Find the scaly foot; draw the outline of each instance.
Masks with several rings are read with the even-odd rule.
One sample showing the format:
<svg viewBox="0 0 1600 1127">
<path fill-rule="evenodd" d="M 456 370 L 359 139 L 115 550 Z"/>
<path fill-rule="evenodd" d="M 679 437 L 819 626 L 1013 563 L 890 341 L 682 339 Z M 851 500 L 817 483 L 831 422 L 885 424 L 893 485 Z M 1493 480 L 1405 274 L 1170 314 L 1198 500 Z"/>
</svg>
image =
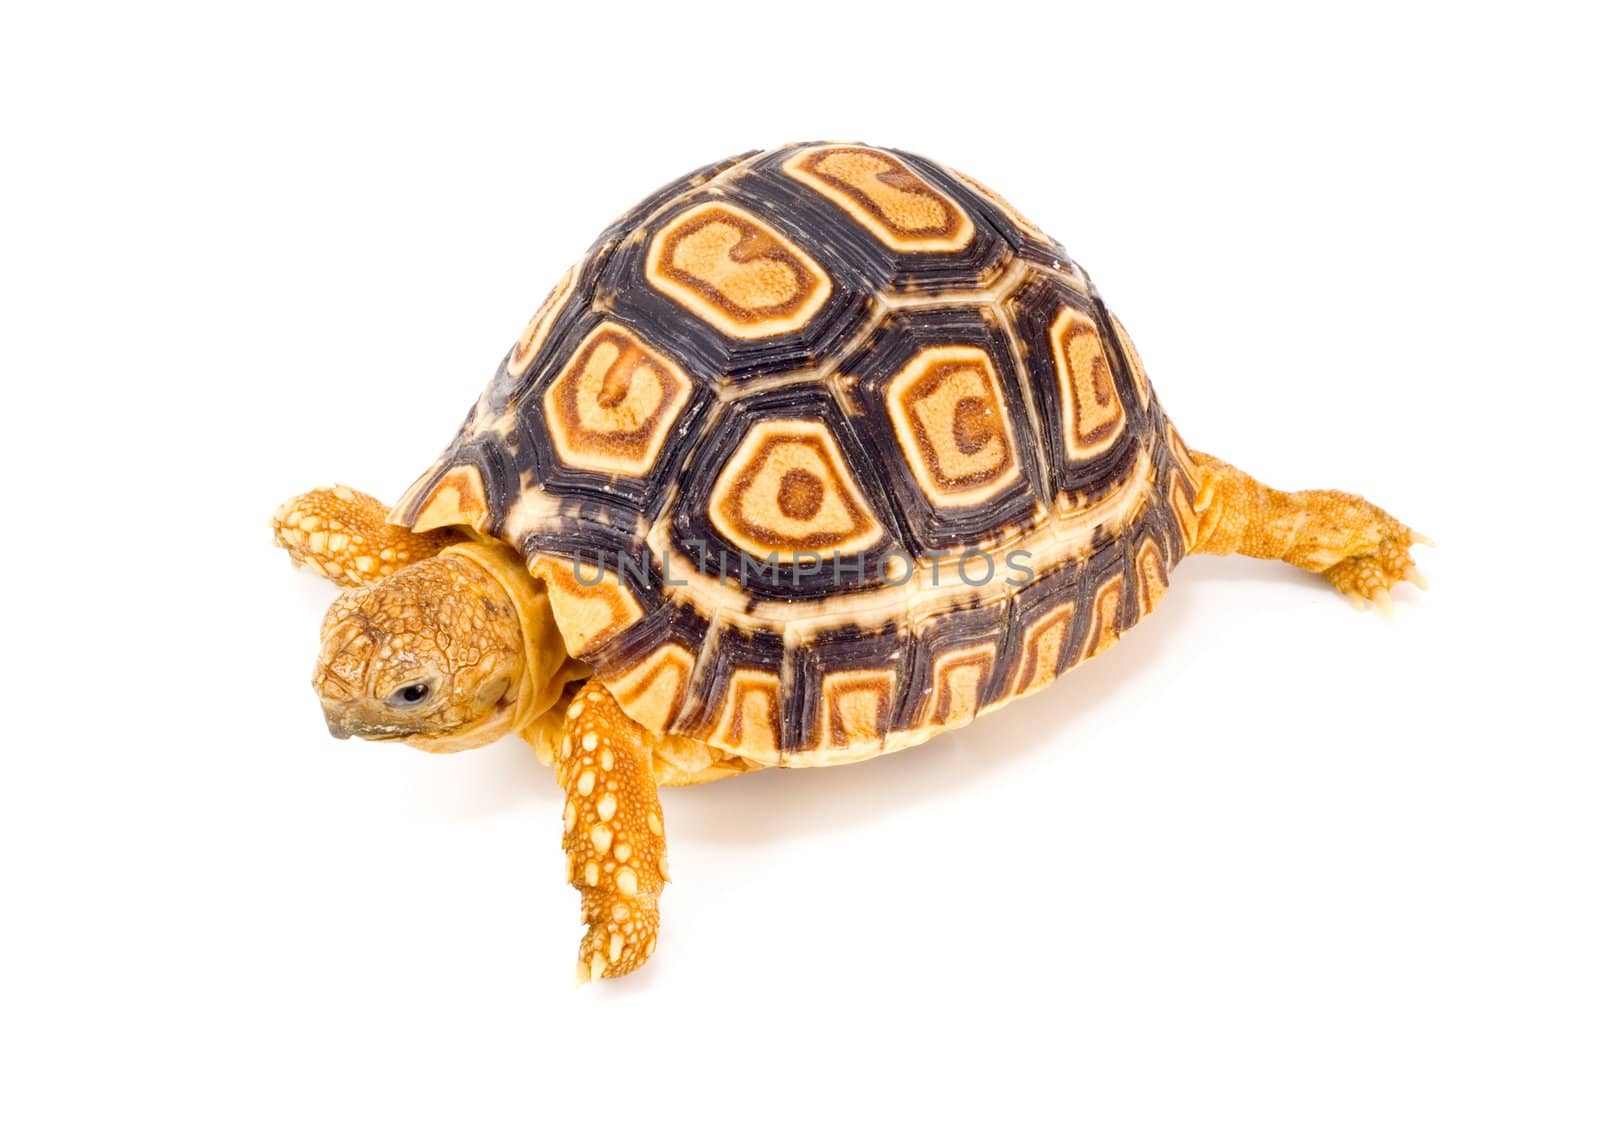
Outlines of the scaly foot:
<svg viewBox="0 0 1600 1127">
<path fill-rule="evenodd" d="M 1376 604 L 1385 615 L 1393 615 L 1393 601 L 1389 591 L 1400 582 L 1407 581 L 1420 588 L 1427 588 L 1427 582 L 1411 558 L 1410 549 L 1417 545 L 1431 546 L 1433 542 L 1385 515 L 1380 541 L 1369 551 L 1355 553 L 1327 568 L 1322 574 L 1358 609 L 1365 610 Z"/>
<path fill-rule="evenodd" d="M 627 974 L 642 965 L 654 951 L 659 923 L 658 897 L 667 879 L 664 830 L 652 764 L 655 736 L 627 716 L 604 686 L 592 681 L 579 692 L 567 711 L 566 730 L 556 757 L 557 778 L 566 791 L 563 846 L 568 856 L 569 879 L 582 893 L 582 920 L 589 927 L 579 949 L 578 982 Z"/>
<path fill-rule="evenodd" d="M 446 530 L 419 534 L 387 522 L 388 508 L 372 497 L 343 485 L 307 492 L 285 503 L 272 518 L 276 544 L 288 551 L 297 566 L 306 566 L 342 586 L 357 587 L 387 576 L 405 565 L 435 556 L 443 548 L 462 539 L 461 534 Z"/>
<path fill-rule="evenodd" d="M 1199 521 L 1190 550 L 1224 555 L 1236 552 L 1258 558 L 1277 559 L 1322 575 L 1361 610 L 1375 604 L 1386 613 L 1392 612 L 1391 588 L 1403 579 L 1423 588 L 1426 584 L 1410 556 L 1412 546 L 1432 543 L 1361 496 L 1334 490 L 1280 491 L 1267 486 L 1227 463 L 1198 451 L 1191 455 L 1201 477 L 1193 508 Z"/>
</svg>

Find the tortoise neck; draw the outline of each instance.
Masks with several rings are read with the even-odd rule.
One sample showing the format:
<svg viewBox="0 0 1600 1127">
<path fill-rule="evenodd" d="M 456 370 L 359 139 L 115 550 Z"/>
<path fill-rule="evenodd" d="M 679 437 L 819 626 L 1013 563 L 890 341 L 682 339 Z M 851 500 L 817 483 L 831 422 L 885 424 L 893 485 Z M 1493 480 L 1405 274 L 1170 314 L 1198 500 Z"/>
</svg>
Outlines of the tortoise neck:
<svg viewBox="0 0 1600 1127">
<path fill-rule="evenodd" d="M 517 612 L 522 641 L 523 665 L 509 731 L 520 733 L 558 701 L 572 671 L 563 639 L 557 627 L 543 585 L 533 579 L 520 555 L 501 543 L 466 540 L 443 549 L 439 554 L 459 556 L 479 566 L 505 593 Z"/>
</svg>

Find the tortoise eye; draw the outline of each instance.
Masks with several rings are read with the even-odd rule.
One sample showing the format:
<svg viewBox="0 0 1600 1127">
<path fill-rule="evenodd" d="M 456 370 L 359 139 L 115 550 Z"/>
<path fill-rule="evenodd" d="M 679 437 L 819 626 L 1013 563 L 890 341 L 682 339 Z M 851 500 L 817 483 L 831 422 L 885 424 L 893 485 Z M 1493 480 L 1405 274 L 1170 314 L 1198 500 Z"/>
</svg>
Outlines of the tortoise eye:
<svg viewBox="0 0 1600 1127">
<path fill-rule="evenodd" d="M 396 690 L 387 697 L 385 703 L 390 707 L 398 709 L 406 709 L 416 707 L 428 699 L 432 693 L 432 687 L 426 682 L 416 682 L 406 685 Z"/>
</svg>

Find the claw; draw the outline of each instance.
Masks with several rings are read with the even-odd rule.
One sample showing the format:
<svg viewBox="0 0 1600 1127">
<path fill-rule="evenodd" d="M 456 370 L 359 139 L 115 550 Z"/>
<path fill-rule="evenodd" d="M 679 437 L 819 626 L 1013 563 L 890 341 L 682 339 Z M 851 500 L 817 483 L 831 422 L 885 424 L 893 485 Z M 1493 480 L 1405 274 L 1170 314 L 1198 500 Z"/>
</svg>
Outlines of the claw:
<svg viewBox="0 0 1600 1127">
<path fill-rule="evenodd" d="M 1357 611 L 1364 612 L 1369 610 L 1371 605 L 1369 601 L 1354 591 L 1346 593 L 1347 600 Z"/>
<path fill-rule="evenodd" d="M 576 965 L 576 984 L 580 987 L 588 983 L 591 979 L 589 967 L 581 958 Z"/>
<path fill-rule="evenodd" d="M 1379 587 L 1373 594 L 1372 601 L 1387 620 L 1393 620 L 1395 615 L 1394 603 L 1388 589 Z"/>
<path fill-rule="evenodd" d="M 1429 584 L 1426 578 L 1414 564 L 1407 566 L 1404 574 L 1404 578 L 1420 589 L 1429 589 Z"/>
<path fill-rule="evenodd" d="M 1436 543 L 1430 538 L 1413 530 L 1411 533 L 1413 543 L 1423 546 L 1430 547 L 1437 547 Z"/>
</svg>

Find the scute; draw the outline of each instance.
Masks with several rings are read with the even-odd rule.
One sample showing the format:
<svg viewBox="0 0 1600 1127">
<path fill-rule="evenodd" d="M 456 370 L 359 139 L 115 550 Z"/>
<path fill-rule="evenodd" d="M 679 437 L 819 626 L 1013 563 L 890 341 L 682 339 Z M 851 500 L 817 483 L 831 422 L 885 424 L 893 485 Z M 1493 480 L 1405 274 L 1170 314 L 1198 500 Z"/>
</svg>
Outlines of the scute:
<svg viewBox="0 0 1600 1127">
<path fill-rule="evenodd" d="M 979 182 L 912 154 L 855 144 L 813 143 L 729 158 L 664 187 L 606 230 L 536 312 L 446 452 L 406 495 L 393 519 L 420 527 L 463 523 L 517 546 L 546 585 L 565 641 L 641 724 L 719 747 L 751 764 L 815 765 L 847 761 L 910 745 L 1041 687 L 1109 644 L 1154 608 L 1194 534 L 1194 470 L 1123 329 L 1061 246 Z"/>
<path fill-rule="evenodd" d="M 644 269 L 646 282 L 724 335 L 740 340 L 759 340 L 804 330 L 832 296 L 833 283 L 827 271 L 797 244 L 751 211 L 726 201 L 710 199 L 677 214 L 651 236 Z"/>
<path fill-rule="evenodd" d="M 951 609 L 938 616 L 923 619 L 912 628 L 912 660 L 906 663 L 907 689 L 895 724 L 900 730 L 939 729 L 967 723 L 992 701 L 1003 676 L 1001 651 L 1006 639 L 1011 611 L 1010 596 L 984 604 Z"/>
<path fill-rule="evenodd" d="M 1040 414 L 1040 437 L 1050 462 L 1052 480 L 1058 493 L 1074 498 L 1097 496 L 1121 479 L 1139 450 L 1149 445 L 1145 427 L 1127 421 L 1139 405 L 1132 382 L 1112 340 L 1107 317 L 1097 297 L 1083 294 L 1056 275 L 1043 273 L 1032 276 L 1005 299 L 1006 313 L 1026 354 L 1034 359 L 1030 367 L 1035 404 Z"/>
<path fill-rule="evenodd" d="M 869 507 L 829 426 L 808 418 L 762 420 L 745 433 L 728 464 L 720 468 L 708 499 L 708 519 L 724 540 L 757 560 L 773 554 L 785 558 L 802 552 L 821 551 L 855 554 L 867 550 L 884 539 L 884 523 Z"/>
<path fill-rule="evenodd" d="M 891 557 L 904 557 L 904 540 L 894 507 L 877 473 L 876 461 L 858 430 L 825 386 L 801 382 L 753 394 L 725 406 L 702 441 L 701 455 L 684 475 L 671 520 L 671 552 L 685 567 L 732 582 L 749 593 L 780 599 L 815 598 L 875 586 L 894 566 Z M 837 553 L 861 564 L 849 572 L 824 566 Z"/>
<path fill-rule="evenodd" d="M 734 189 L 752 175 L 741 165 L 734 180 L 713 182 L 669 205 L 625 240 L 596 282 L 597 297 L 617 320 L 647 332 L 688 369 L 715 386 L 728 388 L 767 376 L 806 369 L 834 355 L 871 320 L 873 288 L 860 270 L 797 224 L 796 217 L 759 194 Z"/>
<path fill-rule="evenodd" d="M 853 415 L 881 465 L 907 524 L 909 540 L 919 555 L 998 543 L 1035 527 L 1048 511 L 1051 495 L 1037 451 L 1010 338 L 993 308 L 976 306 L 910 308 L 889 316 L 845 367 L 848 379 L 843 387 Z"/>
<path fill-rule="evenodd" d="M 972 242 L 975 228 L 970 216 L 957 204 L 895 154 L 863 146 L 821 145 L 802 148 L 781 163 L 782 171 L 828 198 L 891 250 L 902 253 L 962 251 Z"/>
<path fill-rule="evenodd" d="M 853 145 L 806 145 L 778 150 L 751 160 L 725 188 L 728 196 L 749 206 L 788 217 L 793 227 L 806 233 L 820 260 L 843 275 L 859 277 L 871 291 L 890 298 L 936 292 L 978 292 L 998 280 L 1015 255 L 1003 230 L 985 219 L 990 209 L 940 167 L 910 154 Z M 862 177 L 862 168 L 829 171 L 830 165 L 816 161 L 829 156 L 880 162 L 885 170 Z"/>
<path fill-rule="evenodd" d="M 604 321 L 591 330 L 544 392 L 542 405 L 555 456 L 565 467 L 609 476 L 641 479 L 649 476 L 691 397 L 693 385 L 669 354 L 660 353 L 622 325 Z"/>
</svg>

